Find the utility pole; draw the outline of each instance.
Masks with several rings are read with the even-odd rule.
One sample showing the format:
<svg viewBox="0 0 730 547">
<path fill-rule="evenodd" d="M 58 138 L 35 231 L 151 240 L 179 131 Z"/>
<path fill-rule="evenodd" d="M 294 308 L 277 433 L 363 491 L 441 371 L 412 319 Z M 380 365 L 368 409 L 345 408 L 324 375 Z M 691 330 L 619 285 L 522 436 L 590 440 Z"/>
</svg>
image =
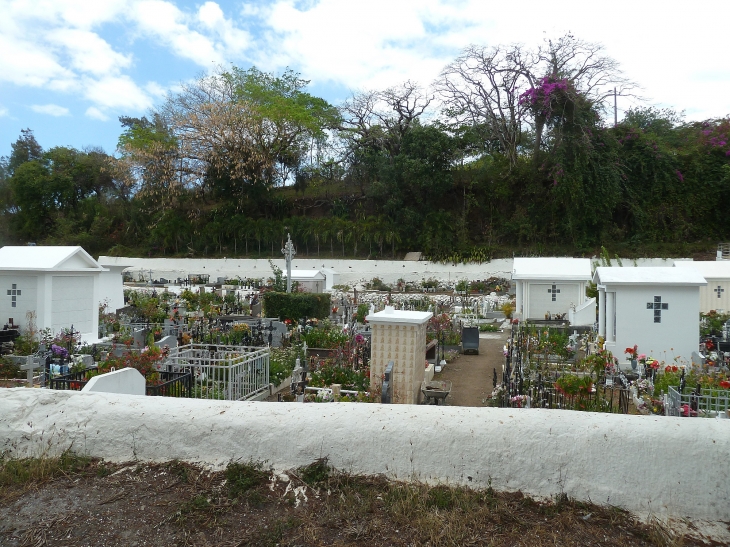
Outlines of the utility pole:
<svg viewBox="0 0 730 547">
<path fill-rule="evenodd" d="M 617 91 L 615 86 L 614 88 L 614 127 L 618 126 L 617 125 Z"/>
</svg>

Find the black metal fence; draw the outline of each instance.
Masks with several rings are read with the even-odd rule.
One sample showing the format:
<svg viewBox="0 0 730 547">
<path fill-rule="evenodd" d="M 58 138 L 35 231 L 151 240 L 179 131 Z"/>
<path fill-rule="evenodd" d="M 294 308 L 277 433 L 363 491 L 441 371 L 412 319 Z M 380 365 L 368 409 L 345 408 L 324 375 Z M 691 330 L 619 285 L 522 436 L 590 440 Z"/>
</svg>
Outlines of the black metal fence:
<svg viewBox="0 0 730 547">
<path fill-rule="evenodd" d="M 152 373 L 152 377 L 157 374 L 162 383 L 155 385 L 146 385 L 146 395 L 153 396 L 180 397 L 189 397 L 192 395 L 193 381 L 192 373 L 188 371 L 180 372 L 172 372 L 160 371 L 162 372 Z M 50 388 L 56 390 L 69 390 L 80 391 L 88 382 L 86 373 L 98 371 L 92 367 L 81 371 L 73 372 L 55 377 L 50 380 Z"/>
<path fill-rule="evenodd" d="M 515 408 L 539 408 L 577 410 L 627 414 L 630 400 L 630 390 L 622 387 L 614 387 L 599 385 L 589 392 L 576 394 L 568 394 L 550 386 L 533 387 L 524 389 L 519 393 L 513 390 L 512 393 L 505 391 L 500 398 L 499 406 Z"/>
</svg>

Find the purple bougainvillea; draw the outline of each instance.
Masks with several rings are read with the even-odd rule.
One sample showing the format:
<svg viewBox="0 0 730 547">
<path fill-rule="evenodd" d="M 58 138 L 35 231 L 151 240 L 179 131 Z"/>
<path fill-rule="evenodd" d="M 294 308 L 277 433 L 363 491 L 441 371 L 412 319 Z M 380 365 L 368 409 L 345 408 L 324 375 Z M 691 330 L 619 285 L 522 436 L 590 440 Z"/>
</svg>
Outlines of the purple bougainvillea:
<svg viewBox="0 0 730 547">
<path fill-rule="evenodd" d="M 543 78 L 538 86 L 530 88 L 521 94 L 519 98 L 519 104 L 538 107 L 541 114 L 546 116 L 550 116 L 552 102 L 560 92 L 564 92 L 568 90 L 569 84 L 567 79 L 555 79 L 551 76 L 547 76 Z"/>
</svg>

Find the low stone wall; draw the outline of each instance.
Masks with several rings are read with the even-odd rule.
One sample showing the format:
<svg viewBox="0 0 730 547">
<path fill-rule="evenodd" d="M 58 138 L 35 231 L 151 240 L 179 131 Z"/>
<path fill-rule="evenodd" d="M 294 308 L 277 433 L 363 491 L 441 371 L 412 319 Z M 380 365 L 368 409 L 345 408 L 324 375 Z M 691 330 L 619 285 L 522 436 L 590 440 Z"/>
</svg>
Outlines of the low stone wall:
<svg viewBox="0 0 730 547">
<path fill-rule="evenodd" d="M 215 401 L 70 392 L 17 388 L 0 393 L 0 449 L 18 457 L 56 454 L 70 447 L 82 453 L 115 461 L 139 460 L 160 461 L 175 459 L 221 466 L 232 460 L 261 460 L 278 469 L 295 468 L 326 456 L 334 467 L 357 474 L 383 474 L 392 478 L 454 484 L 513 491 L 544 497 L 564 493 L 573 498 L 622 507 L 634 512 L 693 519 L 726 520 L 730 503 L 730 420 L 632 416 L 531 409 L 507 409 L 342 403 L 312 404 Z"/>
</svg>

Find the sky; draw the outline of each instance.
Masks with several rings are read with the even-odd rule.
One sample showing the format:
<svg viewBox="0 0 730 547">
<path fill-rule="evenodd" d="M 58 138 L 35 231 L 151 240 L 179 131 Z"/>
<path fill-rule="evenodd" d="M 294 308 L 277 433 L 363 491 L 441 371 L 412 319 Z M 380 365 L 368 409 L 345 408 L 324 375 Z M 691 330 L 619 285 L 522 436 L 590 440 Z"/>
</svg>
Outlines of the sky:
<svg viewBox="0 0 730 547">
<path fill-rule="evenodd" d="M 640 84 L 645 105 L 684 111 L 688 120 L 730 116 L 730 56 L 727 45 L 730 0 L 605 1 L 568 0 L 503 2 L 488 0 L 313 0 L 205 1 L 183 0 L 0 0 L 0 155 L 8 155 L 22 128 L 31 128 L 41 146 L 100 147 L 113 154 L 121 129 L 118 116 L 146 116 L 182 83 L 220 67 L 258 68 L 279 74 L 289 66 L 311 82 L 308 91 L 336 105 L 358 90 L 379 90 L 411 80 L 427 86 L 469 44 L 490 46 L 520 43 L 533 47 L 569 32 L 582 40 L 604 44 L 605 53 L 619 62 L 626 76 Z M 634 98 L 619 97 L 619 112 L 638 104 Z"/>
</svg>

